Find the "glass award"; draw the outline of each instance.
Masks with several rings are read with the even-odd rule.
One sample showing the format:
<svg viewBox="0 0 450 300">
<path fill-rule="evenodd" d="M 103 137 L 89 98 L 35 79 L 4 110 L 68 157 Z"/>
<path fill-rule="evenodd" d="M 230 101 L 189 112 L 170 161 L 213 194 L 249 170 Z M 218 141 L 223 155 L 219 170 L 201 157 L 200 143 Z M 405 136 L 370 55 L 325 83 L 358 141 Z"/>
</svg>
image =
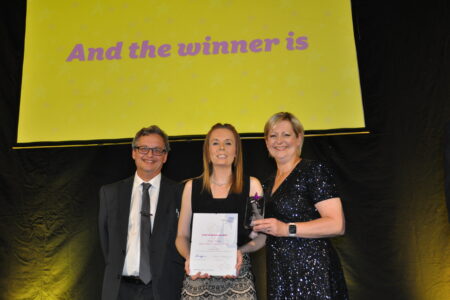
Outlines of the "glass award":
<svg viewBox="0 0 450 300">
<path fill-rule="evenodd" d="M 255 195 L 247 198 L 247 200 L 244 218 L 244 226 L 247 230 L 252 228 L 251 224 L 253 220 L 259 219 L 263 219 L 264 218 L 265 206 L 265 198 L 256 194 Z"/>
</svg>

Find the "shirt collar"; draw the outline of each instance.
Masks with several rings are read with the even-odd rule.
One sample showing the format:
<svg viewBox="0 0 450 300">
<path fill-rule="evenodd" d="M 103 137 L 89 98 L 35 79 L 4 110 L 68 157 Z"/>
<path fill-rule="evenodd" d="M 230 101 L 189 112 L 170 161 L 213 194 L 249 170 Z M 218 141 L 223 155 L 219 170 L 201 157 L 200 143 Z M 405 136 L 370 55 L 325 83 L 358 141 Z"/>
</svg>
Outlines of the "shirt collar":
<svg viewBox="0 0 450 300">
<path fill-rule="evenodd" d="M 161 179 L 161 173 L 158 174 L 158 175 L 154 177 L 149 181 L 147 182 L 151 184 L 152 188 L 158 189 L 160 185 Z M 146 181 L 142 180 L 136 172 L 134 177 L 134 181 L 133 185 L 134 187 L 139 186 L 143 183 L 148 181 Z"/>
</svg>

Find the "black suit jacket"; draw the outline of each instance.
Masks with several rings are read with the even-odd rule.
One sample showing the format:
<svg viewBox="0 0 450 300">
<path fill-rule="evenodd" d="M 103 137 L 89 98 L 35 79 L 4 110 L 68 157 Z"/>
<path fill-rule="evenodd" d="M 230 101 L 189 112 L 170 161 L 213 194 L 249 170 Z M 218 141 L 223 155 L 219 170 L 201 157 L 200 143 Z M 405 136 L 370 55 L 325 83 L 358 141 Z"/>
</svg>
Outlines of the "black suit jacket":
<svg viewBox="0 0 450 300">
<path fill-rule="evenodd" d="M 181 185 L 167 178 L 162 175 L 156 213 L 152 231 L 150 255 L 150 265 L 152 276 L 152 285 L 155 299 L 180 299 L 181 288 L 184 272 L 184 261 L 177 251 L 175 245 L 178 216 L 181 198 Z M 101 245 L 105 260 L 105 269 L 102 293 L 102 300 L 113 300 L 117 299 L 126 252 L 131 195 L 134 176 L 118 182 L 103 186 L 100 190 L 99 231 Z"/>
</svg>

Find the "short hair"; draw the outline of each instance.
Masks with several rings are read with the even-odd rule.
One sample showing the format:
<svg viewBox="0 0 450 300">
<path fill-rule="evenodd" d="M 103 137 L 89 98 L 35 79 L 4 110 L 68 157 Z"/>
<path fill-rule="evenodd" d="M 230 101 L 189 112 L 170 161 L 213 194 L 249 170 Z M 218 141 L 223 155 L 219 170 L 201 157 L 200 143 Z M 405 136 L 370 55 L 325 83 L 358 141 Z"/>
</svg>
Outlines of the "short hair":
<svg viewBox="0 0 450 300">
<path fill-rule="evenodd" d="M 230 191 L 237 194 L 242 192 L 243 186 L 243 164 L 242 145 L 240 137 L 234 126 L 230 124 L 224 123 L 225 124 L 219 123 L 213 125 L 207 134 L 203 146 L 203 165 L 204 169 L 202 177 L 203 177 L 203 189 L 210 191 L 210 187 L 211 177 L 213 172 L 211 160 L 209 152 L 209 145 L 212 132 L 217 129 L 226 129 L 231 131 L 235 139 L 236 147 L 236 155 L 232 167 L 232 183 Z"/>
<path fill-rule="evenodd" d="M 134 148 L 138 139 L 143 136 L 147 136 L 152 134 L 156 134 L 162 137 L 165 146 L 165 150 L 169 153 L 170 149 L 169 139 L 166 133 L 160 128 L 156 125 L 150 125 L 152 126 L 142 128 L 138 131 L 133 139 L 132 143 L 132 147 Z"/>
<path fill-rule="evenodd" d="M 265 123 L 264 130 L 264 136 L 265 140 L 267 140 L 269 133 L 269 132 L 274 125 L 281 121 L 287 121 L 291 124 L 296 137 L 300 136 L 302 141 L 299 147 L 299 152 L 298 154 L 300 155 L 303 143 L 304 137 L 304 128 L 301 122 L 292 113 L 288 112 L 280 112 L 271 116 L 267 122 Z"/>
</svg>

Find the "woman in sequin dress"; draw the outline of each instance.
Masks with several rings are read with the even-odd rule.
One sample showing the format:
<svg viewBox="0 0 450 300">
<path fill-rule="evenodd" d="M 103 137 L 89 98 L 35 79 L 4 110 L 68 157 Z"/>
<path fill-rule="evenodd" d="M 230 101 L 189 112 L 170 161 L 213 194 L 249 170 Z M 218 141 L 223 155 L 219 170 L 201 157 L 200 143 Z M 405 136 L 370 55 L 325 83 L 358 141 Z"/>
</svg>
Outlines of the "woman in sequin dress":
<svg viewBox="0 0 450 300">
<path fill-rule="evenodd" d="M 267 208 L 266 219 L 254 221 L 253 231 L 267 233 L 267 242 L 266 251 L 267 257 L 268 299 L 348 299 L 346 284 L 340 262 L 337 254 L 328 238 L 344 234 L 345 228 L 345 223 L 343 211 L 332 173 L 325 165 L 316 161 L 301 158 L 300 154 L 304 136 L 303 127 L 298 119 L 290 113 L 277 113 L 269 119 L 265 126 L 264 134 L 267 148 L 271 156 L 275 159 L 277 166 L 277 171 L 264 185 Z"/>
<path fill-rule="evenodd" d="M 266 235 L 253 233 L 252 237 L 257 236 L 253 239 L 250 238 L 251 230 L 246 230 L 243 225 L 246 201 L 249 195 L 262 194 L 262 187 L 257 179 L 243 175 L 241 142 L 238 134 L 232 125 L 219 123 L 213 126 L 205 138 L 203 149 L 203 156 L 204 172 L 200 177 L 187 181 L 184 189 L 176 243 L 177 249 L 186 260 L 185 267 L 186 274 L 180 299 L 256 299 L 256 293 L 253 276 L 251 269 L 249 253 L 257 250 L 263 247 L 266 239 Z M 237 262 L 236 267 L 238 276 L 227 276 L 221 277 L 198 273 L 189 277 L 190 271 L 189 267 L 190 245 L 192 214 L 197 213 L 238 213 L 238 239 Z"/>
</svg>

